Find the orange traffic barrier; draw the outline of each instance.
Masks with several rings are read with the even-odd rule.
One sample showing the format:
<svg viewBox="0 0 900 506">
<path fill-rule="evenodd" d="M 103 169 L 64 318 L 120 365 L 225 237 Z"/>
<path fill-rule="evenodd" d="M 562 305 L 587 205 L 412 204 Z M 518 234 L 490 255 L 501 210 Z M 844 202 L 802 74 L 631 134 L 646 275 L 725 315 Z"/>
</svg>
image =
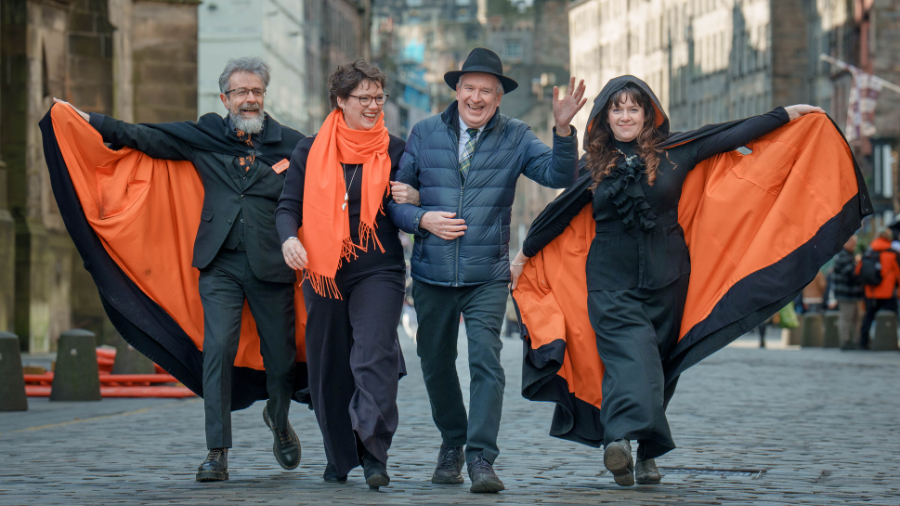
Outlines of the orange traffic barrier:
<svg viewBox="0 0 900 506">
<path fill-rule="evenodd" d="M 178 380 L 169 374 L 138 374 L 124 375 L 101 374 L 99 377 L 101 385 L 118 385 L 123 386 L 136 384 L 149 385 L 155 383 L 178 383 Z M 48 385 L 52 384 L 54 373 L 50 372 L 41 374 L 25 374 L 24 379 L 27 384 L 39 384 Z"/>
<path fill-rule="evenodd" d="M 140 386 L 101 386 L 101 394 L 103 398 L 185 398 L 197 396 L 186 387 Z M 52 387 L 41 385 L 26 385 L 26 393 L 28 397 L 49 397 Z"/>
<path fill-rule="evenodd" d="M 115 397 L 177 398 L 196 397 L 196 395 L 158 365 L 154 364 L 157 374 L 122 374 L 112 375 L 111 371 L 115 362 L 116 349 L 97 347 L 98 373 L 101 386 L 101 396 L 111 398 Z M 31 397 L 50 397 L 54 375 L 53 371 L 40 374 L 23 374 L 26 385 L 26 396 Z M 160 386 L 164 383 L 172 383 L 176 386 Z"/>
</svg>

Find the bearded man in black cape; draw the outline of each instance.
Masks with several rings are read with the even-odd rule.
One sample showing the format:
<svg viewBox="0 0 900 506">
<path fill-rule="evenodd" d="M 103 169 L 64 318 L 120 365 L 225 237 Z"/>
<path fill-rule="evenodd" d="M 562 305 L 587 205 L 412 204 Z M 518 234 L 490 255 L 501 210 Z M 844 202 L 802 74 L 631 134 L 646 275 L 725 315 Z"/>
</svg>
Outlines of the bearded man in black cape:
<svg viewBox="0 0 900 506">
<path fill-rule="evenodd" d="M 295 359 L 296 355 L 294 295 L 295 272 L 284 263 L 273 216 L 283 187 L 288 157 L 303 135 L 276 122 L 264 112 L 264 100 L 270 75 L 268 65 L 259 58 L 230 59 L 219 79 L 222 101 L 229 113 L 225 119 L 211 112 L 195 123 L 130 124 L 100 114 L 79 112 L 113 148 L 130 147 L 156 159 L 191 161 L 202 178 L 205 196 L 193 253 L 193 267 L 200 270 L 199 290 L 204 312 L 204 329 L 202 359 L 202 390 L 205 406 L 205 428 L 209 454 L 198 470 L 197 481 L 228 480 L 227 453 L 232 444 L 231 418 L 234 364 L 241 335 L 242 310 L 246 299 L 256 323 L 264 365 L 268 401 L 262 415 L 274 435 L 273 451 L 279 464 L 287 470 L 298 467 L 301 454 L 299 439 L 287 420 L 290 402 L 295 390 Z M 242 408 L 248 403 L 235 401 Z M 235 386 L 242 381 L 235 376 Z"/>
</svg>

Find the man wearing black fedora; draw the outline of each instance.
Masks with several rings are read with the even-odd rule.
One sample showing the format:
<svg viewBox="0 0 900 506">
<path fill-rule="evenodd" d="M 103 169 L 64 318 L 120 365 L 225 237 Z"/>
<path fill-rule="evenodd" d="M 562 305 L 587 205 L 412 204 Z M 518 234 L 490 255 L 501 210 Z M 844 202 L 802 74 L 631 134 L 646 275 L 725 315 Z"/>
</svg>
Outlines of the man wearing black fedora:
<svg viewBox="0 0 900 506">
<path fill-rule="evenodd" d="M 477 48 L 470 53 L 460 70 L 445 73 L 444 80 L 457 94 L 457 99 L 442 114 L 422 120 L 412 128 L 393 188 L 395 201 L 388 205 L 391 218 L 399 228 L 416 236 L 412 260 L 413 294 L 418 319 L 417 346 L 434 420 L 443 437 L 432 482 L 440 484 L 463 483 L 462 464 L 466 462 L 473 492 L 498 492 L 505 487 L 492 468 L 499 451 L 497 443 L 505 379 L 500 360 L 500 332 L 505 310 L 510 278 L 509 247 L 511 212 L 518 176 L 523 175 L 545 186 L 560 188 L 574 182 L 577 171 L 577 142 L 575 130 L 568 124 L 584 104 L 584 85 L 572 78 L 568 90 L 560 100 L 557 87 L 553 93 L 553 113 L 556 124 L 552 149 L 538 139 L 527 124 L 498 112 L 503 95 L 515 90 L 519 84 L 503 74 L 501 59 L 489 49 Z M 470 375 L 470 409 L 467 415 L 455 364 L 460 316 L 465 319 Z"/>
</svg>

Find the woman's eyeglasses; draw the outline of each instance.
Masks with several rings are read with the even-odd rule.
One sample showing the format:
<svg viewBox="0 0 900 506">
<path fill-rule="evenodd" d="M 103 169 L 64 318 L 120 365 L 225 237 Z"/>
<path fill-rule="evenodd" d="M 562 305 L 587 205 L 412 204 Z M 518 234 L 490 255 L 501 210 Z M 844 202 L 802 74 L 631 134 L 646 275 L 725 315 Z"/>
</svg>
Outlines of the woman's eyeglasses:
<svg viewBox="0 0 900 506">
<path fill-rule="evenodd" d="M 380 106 L 384 104 L 389 95 L 384 94 L 373 97 L 369 96 L 364 96 L 348 95 L 358 99 L 361 106 L 366 107 L 374 100 L 376 104 Z"/>
</svg>

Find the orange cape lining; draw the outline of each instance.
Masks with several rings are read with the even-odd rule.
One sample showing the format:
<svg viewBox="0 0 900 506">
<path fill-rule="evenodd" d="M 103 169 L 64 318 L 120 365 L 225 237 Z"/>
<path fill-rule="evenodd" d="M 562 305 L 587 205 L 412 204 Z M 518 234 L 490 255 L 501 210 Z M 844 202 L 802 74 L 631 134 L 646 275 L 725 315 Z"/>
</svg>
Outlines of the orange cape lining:
<svg viewBox="0 0 900 506">
<path fill-rule="evenodd" d="M 115 151 L 105 146 L 99 133 L 88 125 L 71 107 L 52 107 L 51 112 L 54 132 L 86 218 L 109 255 L 128 277 L 151 299 L 168 313 L 202 352 L 203 344 L 203 310 L 199 294 L 199 271 L 191 266 L 193 246 L 200 220 L 204 190 L 199 174 L 190 162 L 155 159 L 128 147 Z M 235 366 L 264 370 L 256 325 L 245 300 L 242 317 L 241 336 Z M 306 311 L 298 275 L 295 291 L 297 362 L 306 362 L 305 341 Z"/>
<path fill-rule="evenodd" d="M 753 153 L 745 156 L 735 151 L 718 155 L 702 162 L 693 169 L 684 182 L 678 217 L 690 252 L 692 269 L 679 340 L 709 316 L 716 305 L 739 281 L 779 261 L 811 240 L 823 225 L 841 212 L 844 206 L 859 193 L 853 158 L 848 146 L 825 114 L 811 114 L 792 122 L 748 144 Z M 566 381 L 570 393 L 599 409 L 602 401 L 603 364 L 596 347 L 596 335 L 588 319 L 585 261 L 596 231 L 590 203 L 570 223 L 564 232 L 527 263 L 513 294 L 527 330 L 532 351 L 558 340 L 565 342 L 564 362 L 556 374 Z"/>
</svg>

